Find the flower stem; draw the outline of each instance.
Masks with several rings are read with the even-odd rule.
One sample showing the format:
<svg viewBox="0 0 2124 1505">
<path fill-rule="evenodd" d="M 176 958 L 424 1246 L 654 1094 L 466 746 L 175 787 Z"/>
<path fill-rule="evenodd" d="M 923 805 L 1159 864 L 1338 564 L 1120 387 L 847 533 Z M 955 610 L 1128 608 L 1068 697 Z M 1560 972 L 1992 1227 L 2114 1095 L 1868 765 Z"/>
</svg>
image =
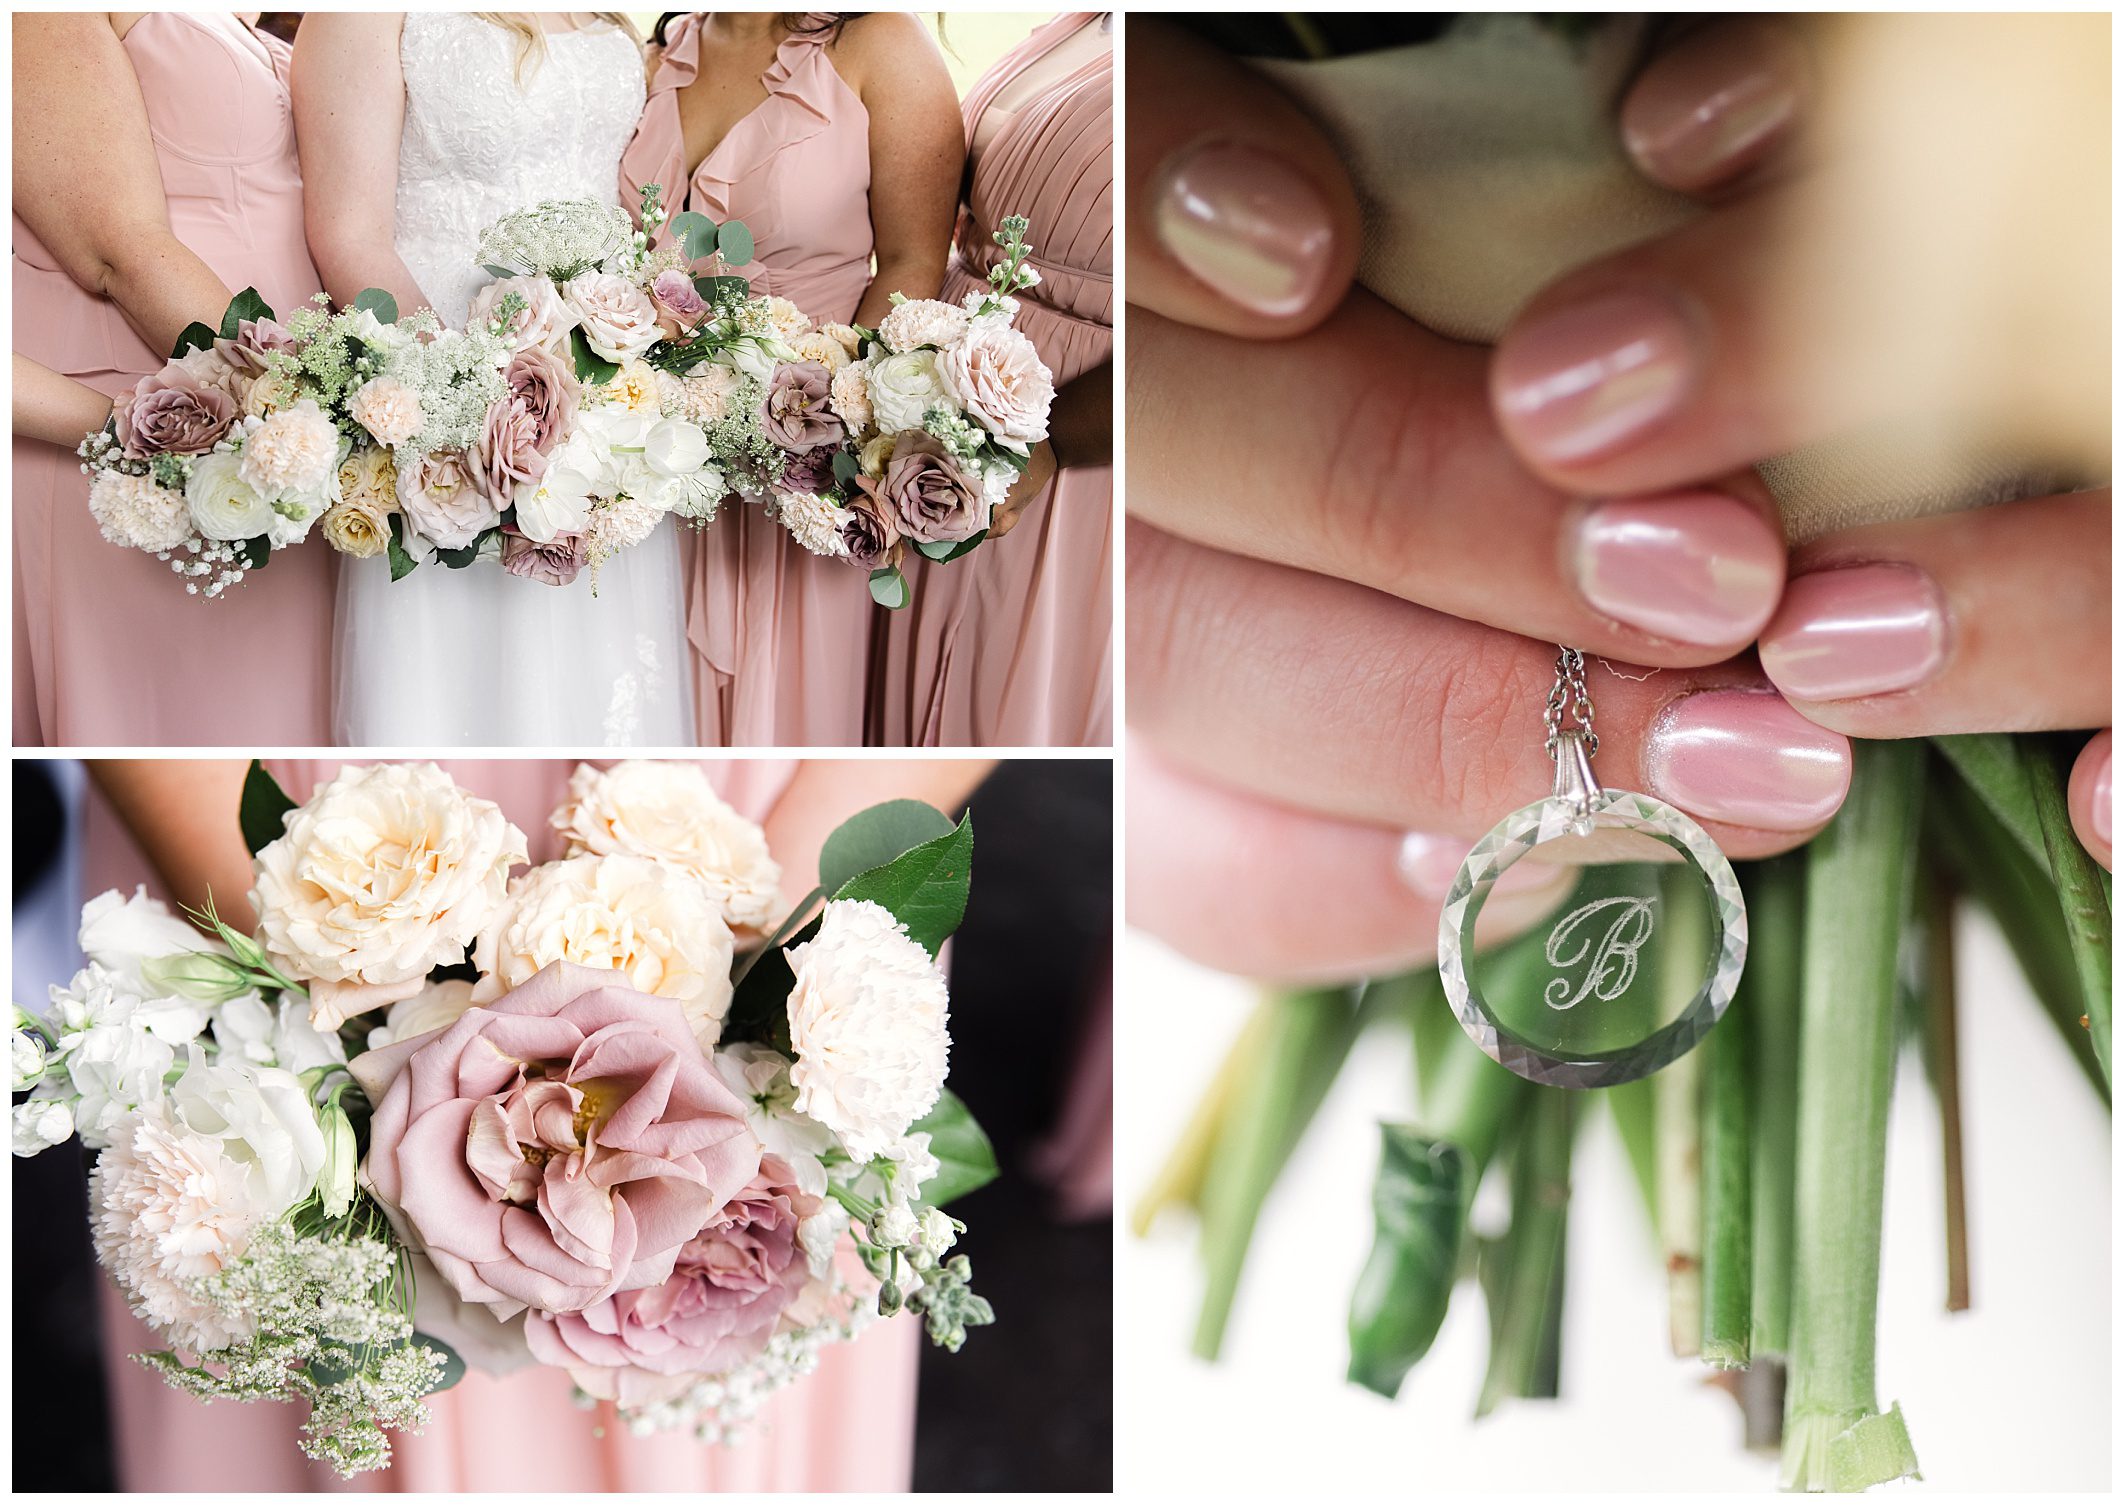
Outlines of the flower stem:
<svg viewBox="0 0 2124 1505">
<path fill-rule="evenodd" d="M 1837 818 L 1810 846 L 1803 978 L 1791 1366 L 1782 1472 L 1784 1487 L 1803 1490 L 1854 1489 L 1916 1472 L 1899 1412 L 1880 1413 L 1876 1390 L 1876 1329 L 1888 1116 L 1894 1064 L 1898 947 L 1911 882 L 1923 764 L 1923 748 L 1909 741 L 1855 742 L 1851 789 Z"/>
<path fill-rule="evenodd" d="M 1203 1184 L 1234 1094 L 1258 1057 L 1269 1033 L 1278 1002 L 1270 995 L 1257 1002 L 1153 1180 L 1131 1210 L 1130 1229 L 1138 1237 L 1146 1236 L 1158 1217 L 1169 1208 L 1184 1206 L 1199 1210 Z"/>
<path fill-rule="evenodd" d="M 1670 1344 L 1678 1358 L 1699 1353 L 1703 1326 L 1703 1092 L 1704 1060 L 1701 1048 L 1680 1058 L 1653 1077 L 1658 1181 L 1659 1234 L 1668 1281 Z M 1688 891 L 1699 880 L 1679 866 L 1660 874 L 1664 934 L 1659 951 L 1660 987 L 1669 1017 L 1676 1016 L 1701 985 L 1711 944 L 1708 914 Z"/>
<path fill-rule="evenodd" d="M 1802 854 L 1790 854 L 1744 868 L 1743 881 L 1749 908 L 1750 947 L 1740 992 L 1746 1011 L 1751 1089 L 1752 1235 L 1751 1346 L 1755 1357 L 1790 1353 L 1791 1282 L 1800 1041 L 1800 1004 L 1806 871 Z"/>
<path fill-rule="evenodd" d="M 1925 942 L 1923 988 L 1925 1060 L 1940 1114 L 1947 1288 L 1946 1310 L 1965 1311 L 1970 1307 L 1969 1258 L 1959 1066 L 1957 981 L 1954 957 L 1954 890 L 1948 877 L 1935 867 L 1920 875 Z"/>
<path fill-rule="evenodd" d="M 1477 1417 L 1488 1414 L 1504 1397 L 1554 1394 L 1555 1344 L 1552 1319 L 1561 1294 L 1554 1288 L 1562 1280 L 1575 1102 L 1565 1089 L 1537 1088 L 1519 1124 L 1512 1165 L 1511 1223 L 1506 1236 L 1488 1248 L 1490 1270 L 1485 1283 L 1492 1299 L 1492 1338 L 1490 1360 L 1476 1408 Z"/>
<path fill-rule="evenodd" d="M 2099 866 L 2081 844 L 2072 827 L 2066 791 L 2070 765 L 2066 747 L 2053 737 L 2023 736 L 2020 743 L 2024 766 L 2084 1000 L 2084 1020 L 2105 1087 L 2111 1086 L 2111 916 Z"/>
<path fill-rule="evenodd" d="M 2001 733 L 1932 737 L 1930 743 L 2028 857 L 2039 864 L 2047 861 L 2041 823 L 2025 763 L 2013 736 Z"/>
<path fill-rule="evenodd" d="M 1703 1040 L 1704 1071 L 1702 1211 L 1703 1239 L 1701 1357 L 1717 1368 L 1746 1368 L 1752 1356 L 1752 1209 L 1748 1037 L 1750 1002 L 1744 988 L 1726 1018 Z"/>
</svg>

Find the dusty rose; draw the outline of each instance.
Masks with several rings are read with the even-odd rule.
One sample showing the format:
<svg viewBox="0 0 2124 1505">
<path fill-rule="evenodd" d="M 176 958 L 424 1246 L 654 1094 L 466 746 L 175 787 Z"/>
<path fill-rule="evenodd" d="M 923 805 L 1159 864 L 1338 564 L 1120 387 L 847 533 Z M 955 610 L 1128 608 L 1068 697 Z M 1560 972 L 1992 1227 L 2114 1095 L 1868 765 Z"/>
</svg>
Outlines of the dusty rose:
<svg viewBox="0 0 2124 1505">
<path fill-rule="evenodd" d="M 572 372 L 551 352 L 536 345 L 517 351 L 504 370 L 505 394 L 490 408 L 477 445 L 481 476 L 491 498 L 504 507 L 513 499 L 519 486 L 542 479 L 573 421 L 580 399 L 580 389 Z"/>
<path fill-rule="evenodd" d="M 788 456 L 779 484 L 780 489 L 802 493 L 823 494 L 831 489 L 835 481 L 833 459 L 838 450 L 836 446 L 823 445 L 803 453 Z"/>
<path fill-rule="evenodd" d="M 612 274 L 592 272 L 571 279 L 562 291 L 564 303 L 578 319 L 587 344 L 599 356 L 609 361 L 622 362 L 647 350 L 659 337 L 656 302 L 629 280 Z"/>
<path fill-rule="evenodd" d="M 499 521 L 499 511 L 476 479 L 471 457 L 464 450 L 436 450 L 399 469 L 397 487 L 400 507 L 414 533 L 437 547 L 451 549 L 466 547 Z"/>
<path fill-rule="evenodd" d="M 470 301 L 467 328 L 490 323 L 501 300 L 512 291 L 523 297 L 525 304 L 505 331 L 518 350 L 538 345 L 558 355 L 567 351 L 569 333 L 578 323 L 577 317 L 564 303 L 552 279 L 542 276 L 517 276 L 500 279 L 481 288 Z"/>
<path fill-rule="evenodd" d="M 484 1303 L 503 1320 L 528 1307 L 540 1312 L 580 1312 L 620 1293 L 659 1287 L 671 1276 L 681 1251 L 760 1171 L 761 1146 L 745 1123 L 743 1105 L 718 1078 L 675 1002 L 632 991 L 610 972 L 557 962 L 493 1003 L 469 1008 L 445 1029 L 360 1055 L 349 1066 L 376 1107 L 361 1181 L 464 1300 Z"/>
<path fill-rule="evenodd" d="M 894 509 L 876 494 L 877 482 L 863 476 L 857 480 L 858 491 L 848 498 L 840 514 L 841 537 L 851 563 L 870 570 L 897 566 L 905 550 L 894 517 Z"/>
<path fill-rule="evenodd" d="M 588 561 L 588 542 L 585 534 L 567 535 L 543 544 L 527 538 L 512 525 L 505 525 L 502 533 L 501 564 L 506 572 L 519 577 L 554 586 L 570 585 Z"/>
<path fill-rule="evenodd" d="M 293 354 L 297 345 L 296 338 L 283 326 L 273 319 L 240 320 L 235 339 L 216 338 L 212 349 L 236 371 L 247 377 L 256 378 L 268 370 L 267 356 L 275 352 Z"/>
<path fill-rule="evenodd" d="M 800 1221 L 820 1211 L 822 1199 L 797 1189 L 795 1173 L 781 1157 L 765 1156 L 751 1182 L 721 1208 L 679 1252 L 671 1277 L 653 1288 L 621 1292 L 585 1310 L 554 1315 L 532 1313 L 525 1327 L 531 1351 L 541 1362 L 566 1369 L 586 1393 L 629 1405 L 666 1399 L 697 1376 L 723 1372 L 762 1353 L 788 1308 L 809 1282 L 809 1265 L 797 1233 Z"/>
<path fill-rule="evenodd" d="M 1051 376 L 1028 337 L 1000 321 L 977 321 L 963 338 L 938 354 L 937 376 L 946 393 L 997 438 L 1027 446 L 1048 436 L 1048 414 L 1055 394 Z"/>
<path fill-rule="evenodd" d="M 969 538 L 986 526 L 988 509 L 980 488 L 968 479 L 939 442 L 925 433 L 902 436 L 878 484 L 878 496 L 892 507 L 900 533 L 908 539 L 925 542 L 956 542 Z"/>
<path fill-rule="evenodd" d="M 240 407 L 244 405 L 247 393 L 255 384 L 252 377 L 234 366 L 211 346 L 194 350 L 170 363 L 177 370 L 182 372 L 203 387 L 225 393 Z"/>
<path fill-rule="evenodd" d="M 194 455 L 207 453 L 226 434 L 238 416 L 238 406 L 226 391 L 203 384 L 186 370 L 168 368 L 143 378 L 131 392 L 120 397 L 114 407 L 117 437 L 127 454 L 139 459 L 159 453 Z"/>
<path fill-rule="evenodd" d="M 788 452 L 799 453 L 838 442 L 844 435 L 844 426 L 829 404 L 831 376 L 825 368 L 809 361 L 778 365 L 769 384 L 763 407 L 763 430 L 770 441 Z"/>
<path fill-rule="evenodd" d="M 690 274 L 681 269 L 671 268 L 659 273 L 652 281 L 649 291 L 657 310 L 657 326 L 666 337 L 675 337 L 699 325 L 711 312 L 710 305 L 699 293 Z"/>
</svg>

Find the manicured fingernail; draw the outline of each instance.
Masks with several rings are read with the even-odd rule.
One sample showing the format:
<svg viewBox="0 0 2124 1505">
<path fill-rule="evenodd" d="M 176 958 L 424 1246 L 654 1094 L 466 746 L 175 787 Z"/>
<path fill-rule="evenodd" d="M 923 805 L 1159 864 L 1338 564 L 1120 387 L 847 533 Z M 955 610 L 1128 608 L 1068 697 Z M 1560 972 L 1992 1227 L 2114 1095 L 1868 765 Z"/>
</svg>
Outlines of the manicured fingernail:
<svg viewBox="0 0 2124 1505">
<path fill-rule="evenodd" d="M 2092 793 L 2091 823 L 2095 833 L 2105 846 L 2114 847 L 2112 833 L 2113 809 L 2112 778 L 2112 751 L 2105 748 L 2094 779 Z"/>
<path fill-rule="evenodd" d="M 1610 294 L 1543 314 L 1509 333 L 1496 356 L 1492 384 L 1502 424 L 1518 446 L 1547 463 L 1570 464 L 1597 458 L 1630 444 L 1679 409 L 1695 389 L 1699 365 L 1694 331 L 1682 310 L 1668 298 L 1649 292 L 1636 291 Z"/>
<path fill-rule="evenodd" d="M 1334 233 L 1328 203 L 1313 183 L 1289 162 L 1246 145 L 1214 141 L 1194 148 L 1167 168 L 1154 208 L 1155 232 L 1169 253 L 1194 276 L 1239 306 L 1264 316 L 1283 317 L 1302 311 L 1320 290 L 1332 262 Z"/>
<path fill-rule="evenodd" d="M 1712 690 L 1689 695 L 1667 706 L 1653 727 L 1645 756 L 1645 775 L 1653 793 L 1700 818 L 1769 830 L 1802 831 L 1824 822 L 1839 808 L 1850 783 L 1851 757 L 1848 739 L 1805 720 L 1774 691 Z"/>
<path fill-rule="evenodd" d="M 1756 510 L 1733 498 L 1715 492 L 1640 500 L 1601 502 L 1585 512 L 1577 531 L 1574 566 L 1579 588 L 1594 609 L 1620 622 L 1667 639 L 1708 646 L 1745 643 L 1754 637 L 1778 602 L 1785 556 L 1782 538 Z"/>
<path fill-rule="evenodd" d="M 1717 183 L 1762 157 L 1797 116 L 1805 86 L 1805 59 L 1796 41 L 1776 24 L 1743 21 L 1715 28 L 1679 45 L 1647 70 L 1620 112 L 1621 131 L 1627 150 L 1647 175 L 1670 187 L 1688 191 Z"/>
<path fill-rule="evenodd" d="M 1779 690 L 1796 701 L 1834 701 L 1909 689 L 1932 677 L 1945 661 L 1946 629 L 1943 601 L 1931 579 L 1920 571 L 1902 565 L 1868 565 L 1821 571 L 1792 579 L 1758 647 L 1763 668 Z"/>
<path fill-rule="evenodd" d="M 1427 900 L 1442 901 L 1449 892 L 1456 875 L 1474 843 L 1466 839 L 1411 831 L 1404 836 L 1396 858 L 1397 870 L 1410 889 Z M 1522 860 L 1509 867 L 1493 886 L 1492 893 L 1529 892 L 1558 882 L 1562 871 L 1553 864 Z"/>
</svg>

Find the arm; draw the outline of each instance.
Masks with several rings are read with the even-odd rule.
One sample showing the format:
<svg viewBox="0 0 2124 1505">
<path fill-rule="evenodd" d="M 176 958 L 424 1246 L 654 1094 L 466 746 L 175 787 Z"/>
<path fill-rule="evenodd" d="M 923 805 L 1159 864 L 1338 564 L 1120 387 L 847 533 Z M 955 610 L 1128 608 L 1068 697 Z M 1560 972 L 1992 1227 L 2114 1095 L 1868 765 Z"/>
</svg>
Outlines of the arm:
<svg viewBox="0 0 2124 1505">
<path fill-rule="evenodd" d="M 197 320 L 217 324 L 232 295 L 214 272 L 171 233 L 159 165 L 137 76 L 106 13 L 30 13 L 14 17 L 13 186 L 15 210 L 75 283 L 92 294 L 110 299 L 153 352 L 169 352 L 186 325 Z"/>
<path fill-rule="evenodd" d="M 174 901 L 198 908 L 211 896 L 220 916 L 236 930 L 251 931 L 256 921 L 248 900 L 253 868 L 236 817 L 248 764 L 240 760 L 90 760 L 86 765 L 94 781 L 133 835 Z"/>
<path fill-rule="evenodd" d="M 79 446 L 85 436 L 103 427 L 111 411 L 111 399 L 16 352 L 13 357 L 13 433 L 18 437 L 43 440 L 71 450 Z"/>
<path fill-rule="evenodd" d="M 317 12 L 305 17 L 294 48 L 292 90 L 303 184 L 305 229 L 312 259 L 332 300 L 342 307 L 371 286 L 391 293 L 403 316 L 428 305 L 427 298 L 396 252 L 394 238 L 396 180 L 406 96 L 398 55 L 403 14 Z"/>
<path fill-rule="evenodd" d="M 764 823 L 770 849 L 784 868 L 784 903 L 792 906 L 809 893 L 817 878 L 817 856 L 826 837 L 844 821 L 864 808 L 892 799 L 919 799 L 953 816 L 963 808 L 977 786 L 994 767 L 994 759 L 805 760 Z"/>
<path fill-rule="evenodd" d="M 863 100 L 870 117 L 870 208 L 877 266 L 873 280 L 856 312 L 856 322 L 873 328 L 890 309 L 889 295 L 896 290 L 911 298 L 934 297 L 941 290 L 965 159 L 964 128 L 954 87 L 938 49 L 918 19 L 907 13 L 877 12 L 850 21 L 836 50 L 836 61 Z"/>
</svg>

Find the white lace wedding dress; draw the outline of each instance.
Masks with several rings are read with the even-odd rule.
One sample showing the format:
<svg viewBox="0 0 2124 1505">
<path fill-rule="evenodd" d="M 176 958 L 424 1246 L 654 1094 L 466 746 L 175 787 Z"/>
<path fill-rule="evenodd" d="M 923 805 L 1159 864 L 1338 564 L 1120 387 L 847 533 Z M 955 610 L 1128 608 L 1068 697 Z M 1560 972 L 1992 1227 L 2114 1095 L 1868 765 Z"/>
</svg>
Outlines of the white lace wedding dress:
<svg viewBox="0 0 2124 1505">
<path fill-rule="evenodd" d="M 488 559 L 458 571 L 428 561 L 394 584 L 385 559 L 341 559 L 337 617 L 335 736 L 345 746 L 662 746 L 694 743 L 676 525 L 666 522 L 649 540 L 603 564 L 594 597 L 587 574 L 561 589 L 510 576 Z M 634 42 L 610 25 L 548 35 L 547 57 L 518 85 L 516 36 L 469 13 L 406 13 L 401 48 L 406 100 L 397 189 L 395 239 L 400 257 L 445 323 L 461 325 L 473 293 L 492 277 L 474 262 L 478 234 L 499 215 L 549 199 L 587 197 L 617 202 L 620 159 L 645 102 L 644 66 Z"/>
</svg>

